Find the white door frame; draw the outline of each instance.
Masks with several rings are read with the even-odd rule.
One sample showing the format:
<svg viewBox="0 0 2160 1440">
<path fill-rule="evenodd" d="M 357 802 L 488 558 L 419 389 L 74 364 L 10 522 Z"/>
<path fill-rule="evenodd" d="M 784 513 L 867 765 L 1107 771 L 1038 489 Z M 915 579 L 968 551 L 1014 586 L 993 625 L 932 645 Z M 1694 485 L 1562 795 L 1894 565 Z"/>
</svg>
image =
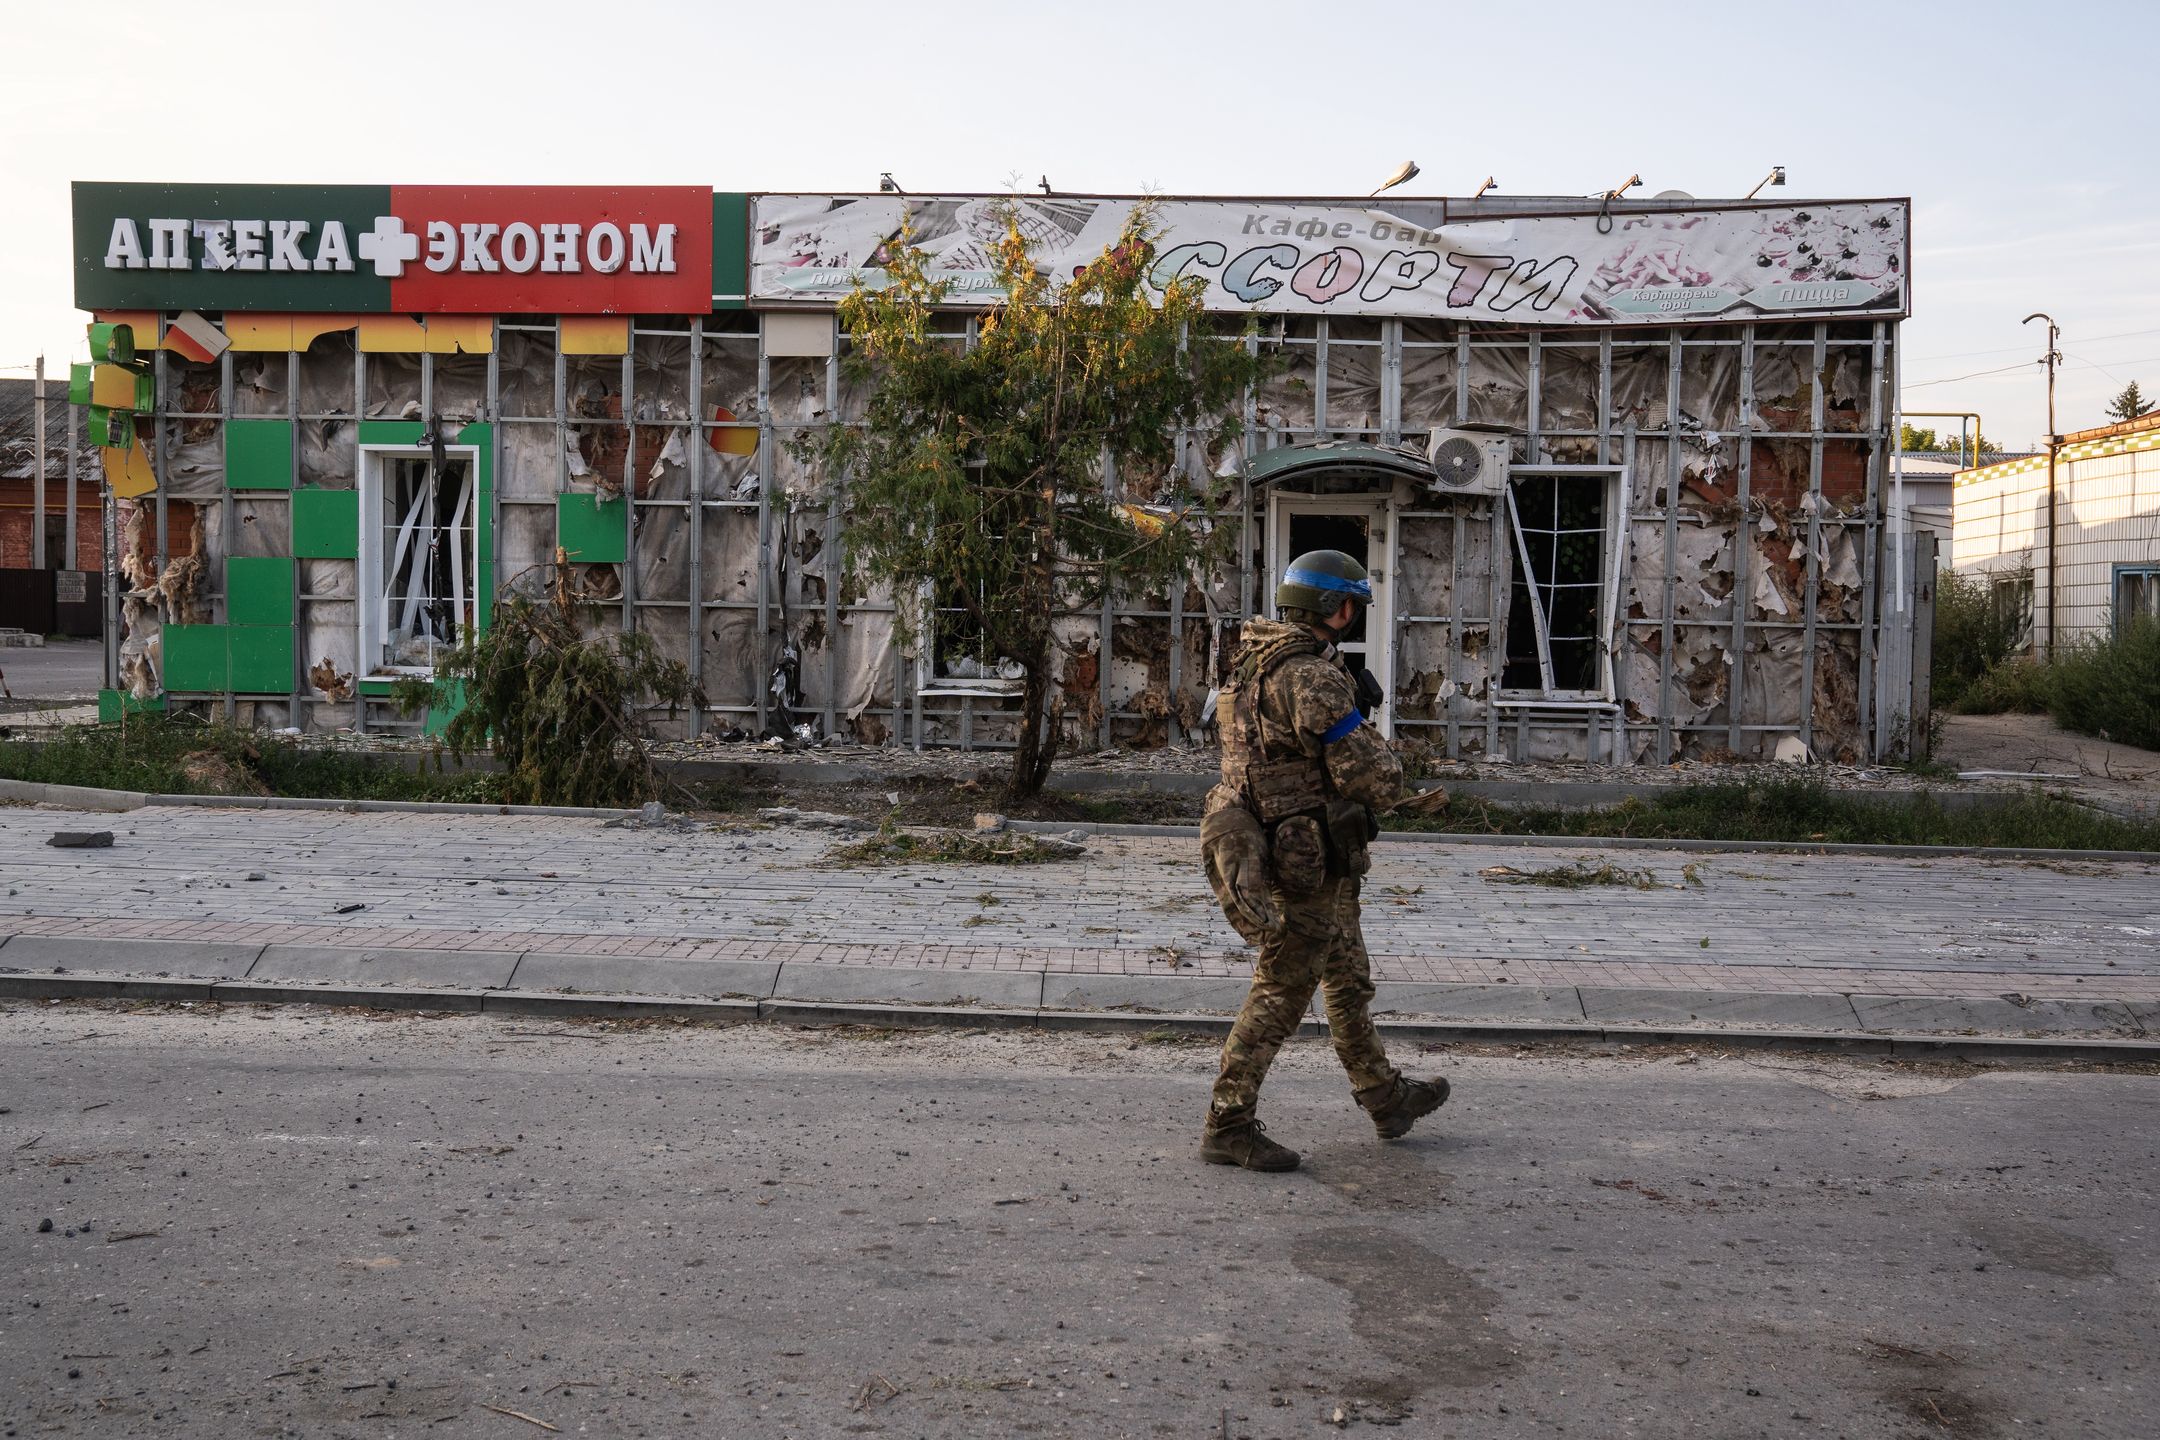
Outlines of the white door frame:
<svg viewBox="0 0 2160 1440">
<path fill-rule="evenodd" d="M 1365 640 L 1341 647 L 1373 673 L 1388 697 L 1372 720 L 1382 735 L 1392 738 L 1394 608 L 1392 590 L 1397 544 L 1392 493 L 1360 493 L 1329 495 L 1269 491 L 1265 548 L 1269 595 L 1293 555 L 1287 553 L 1289 518 L 1299 515 L 1361 515 L 1369 518 L 1368 569 L 1373 595 L 1365 621 Z"/>
<path fill-rule="evenodd" d="M 383 638 L 389 631 L 385 585 L 381 507 L 385 460 L 433 458 L 433 448 L 423 445 L 368 444 L 360 446 L 358 562 L 356 566 L 356 674 L 361 676 L 422 675 L 433 673 L 426 668 L 385 664 L 381 658 Z M 476 592 L 479 574 L 479 536 L 485 517 L 479 506 L 480 451 L 478 445 L 446 445 L 443 458 L 465 460 L 475 481 L 475 505 L 466 522 L 472 545 L 464 567 L 469 592 Z M 478 594 L 470 593 L 468 597 L 477 610 Z"/>
</svg>

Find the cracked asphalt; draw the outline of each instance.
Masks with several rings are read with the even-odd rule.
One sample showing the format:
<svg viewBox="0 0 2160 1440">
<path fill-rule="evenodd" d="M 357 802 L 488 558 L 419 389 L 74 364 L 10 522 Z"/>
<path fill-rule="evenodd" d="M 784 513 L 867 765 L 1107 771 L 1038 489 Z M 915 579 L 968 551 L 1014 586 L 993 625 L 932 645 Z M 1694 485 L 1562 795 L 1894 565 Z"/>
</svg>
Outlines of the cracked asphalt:
<svg viewBox="0 0 2160 1440">
<path fill-rule="evenodd" d="M 1405 1143 L 1375 1143 L 1323 1045 L 1286 1050 L 1263 1105 L 1273 1134 L 1307 1152 L 1300 1174 L 1271 1178 L 1198 1165 L 1192 1153 L 1213 1059 L 1209 1046 L 1116 1037 L 565 1024 L 296 1010 L 11 1003 L 0 1024 L 0 1435 L 175 1436 L 1309 1436 L 1374 1425 L 1430 1436 L 2127 1436 L 2149 1434 L 2159 1319 L 2154 1075 L 1688 1052 L 1675 1049 L 1398 1056 L 1455 1080 L 1456 1100 Z"/>
</svg>

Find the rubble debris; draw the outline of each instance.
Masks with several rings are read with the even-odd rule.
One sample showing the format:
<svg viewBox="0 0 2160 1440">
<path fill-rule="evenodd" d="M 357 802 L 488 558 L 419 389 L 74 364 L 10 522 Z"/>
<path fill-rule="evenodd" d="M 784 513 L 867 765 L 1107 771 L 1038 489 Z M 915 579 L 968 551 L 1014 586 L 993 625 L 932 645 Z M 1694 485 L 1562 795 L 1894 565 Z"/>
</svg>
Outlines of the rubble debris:
<svg viewBox="0 0 2160 1440">
<path fill-rule="evenodd" d="M 251 771 L 223 754 L 208 749 L 187 753 L 180 760 L 181 771 L 193 793 L 218 796 L 266 796 L 272 793 L 270 787 Z"/>
<path fill-rule="evenodd" d="M 1534 871 L 1504 865 L 1485 867 L 1478 872 L 1481 878 L 1493 883 L 1531 884 L 1564 888 L 1582 888 L 1594 886 L 1617 886 L 1646 890 L 1659 889 L 1654 873 L 1646 869 L 1632 869 L 1618 866 L 1608 861 L 1594 866 L 1579 861 Z"/>
<path fill-rule="evenodd" d="M 832 812 L 797 809 L 793 807 L 771 807 L 757 810 L 757 818 L 768 823 L 811 829 L 824 829 L 846 831 L 867 831 L 875 828 L 872 823 L 859 817 Z"/>
<path fill-rule="evenodd" d="M 57 848 L 112 848 L 114 841 L 113 831 L 57 831 L 48 839 L 48 845 Z"/>
</svg>

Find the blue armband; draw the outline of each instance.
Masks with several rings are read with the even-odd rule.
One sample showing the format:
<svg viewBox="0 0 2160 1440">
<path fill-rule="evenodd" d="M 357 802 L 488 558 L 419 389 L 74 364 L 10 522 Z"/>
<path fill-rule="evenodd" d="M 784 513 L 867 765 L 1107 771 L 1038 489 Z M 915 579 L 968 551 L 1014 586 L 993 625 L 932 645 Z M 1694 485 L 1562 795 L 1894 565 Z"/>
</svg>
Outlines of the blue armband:
<svg viewBox="0 0 2160 1440">
<path fill-rule="evenodd" d="M 1345 739 L 1364 723 L 1364 716 L 1354 707 L 1325 732 L 1321 738 L 1323 744 L 1333 744 Z"/>
</svg>

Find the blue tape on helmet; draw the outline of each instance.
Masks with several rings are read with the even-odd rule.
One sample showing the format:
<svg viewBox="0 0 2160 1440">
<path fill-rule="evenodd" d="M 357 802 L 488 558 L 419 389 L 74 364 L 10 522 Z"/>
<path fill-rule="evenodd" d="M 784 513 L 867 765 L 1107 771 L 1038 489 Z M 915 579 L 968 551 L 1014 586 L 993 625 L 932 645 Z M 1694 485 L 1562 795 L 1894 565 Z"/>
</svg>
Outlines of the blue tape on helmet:
<svg viewBox="0 0 2160 1440">
<path fill-rule="evenodd" d="M 1367 602 L 1371 600 L 1371 588 L 1368 580 L 1353 580 L 1325 573 L 1292 567 L 1286 570 L 1283 576 L 1283 584 L 1303 586 L 1328 592 L 1340 593 Z"/>
<path fill-rule="evenodd" d="M 1364 722 L 1364 717 L 1357 709 L 1351 709 L 1321 736 L 1323 744 L 1331 744 L 1341 741 L 1357 730 Z"/>
</svg>

